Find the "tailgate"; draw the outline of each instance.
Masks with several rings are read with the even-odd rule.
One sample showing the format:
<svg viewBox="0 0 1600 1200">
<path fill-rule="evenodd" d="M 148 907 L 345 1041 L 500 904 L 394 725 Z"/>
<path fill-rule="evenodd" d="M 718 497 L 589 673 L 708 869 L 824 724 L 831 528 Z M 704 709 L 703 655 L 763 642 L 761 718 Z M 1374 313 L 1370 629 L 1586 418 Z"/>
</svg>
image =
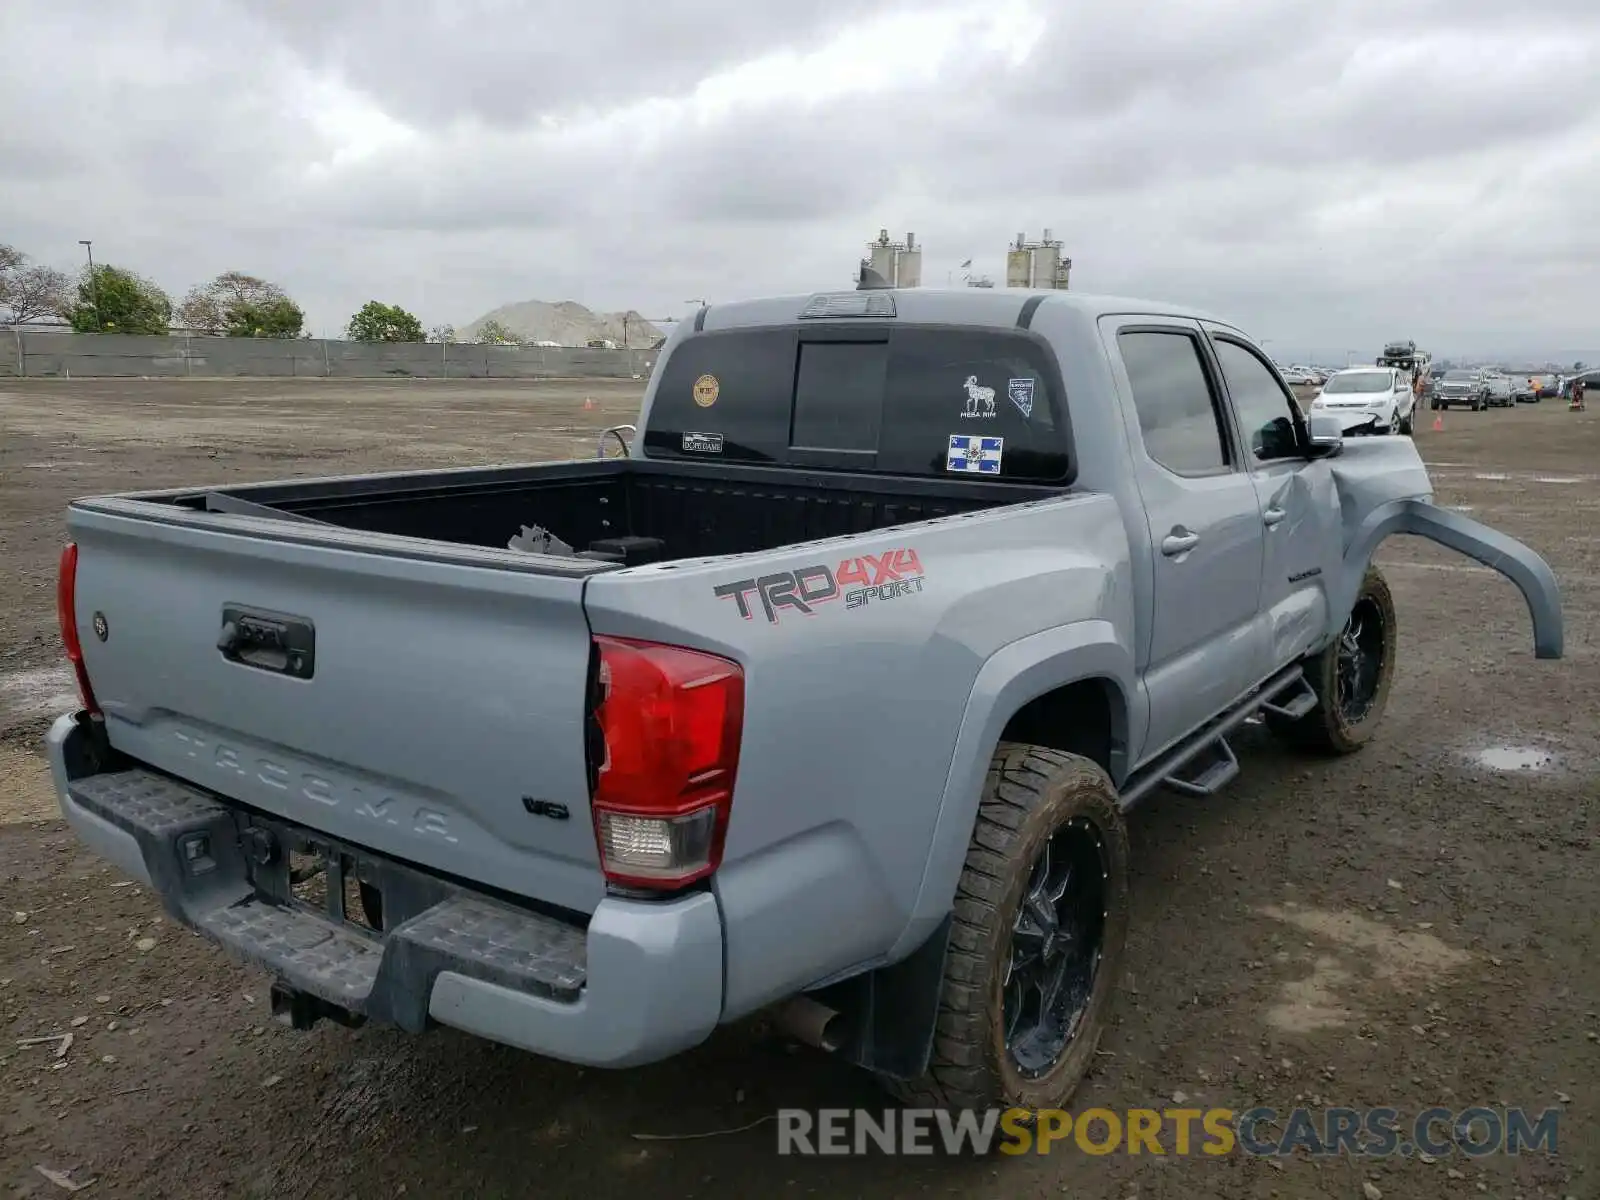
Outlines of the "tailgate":
<svg viewBox="0 0 1600 1200">
<path fill-rule="evenodd" d="M 79 546 L 76 607 L 86 666 L 113 746 L 147 764 L 277 816 L 399 859 L 578 911 L 591 912 L 604 892 L 589 810 L 582 724 L 590 641 L 582 606 L 583 572 L 547 572 L 496 567 L 493 552 L 477 552 L 482 562 L 428 553 L 430 542 L 337 533 L 280 539 L 248 518 L 161 520 L 74 506 L 68 525 Z"/>
</svg>

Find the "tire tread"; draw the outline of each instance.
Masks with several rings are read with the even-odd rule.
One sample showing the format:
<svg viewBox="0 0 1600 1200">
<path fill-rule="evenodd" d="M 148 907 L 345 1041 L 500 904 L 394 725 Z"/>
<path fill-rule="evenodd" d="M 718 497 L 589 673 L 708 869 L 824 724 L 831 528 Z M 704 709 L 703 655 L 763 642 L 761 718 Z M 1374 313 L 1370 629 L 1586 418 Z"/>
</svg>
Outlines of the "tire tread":
<svg viewBox="0 0 1600 1200">
<path fill-rule="evenodd" d="M 1115 800 L 1115 792 L 1104 770 L 1090 760 L 1044 747 L 1001 742 L 989 768 L 972 838 L 958 885 L 948 945 L 944 988 L 936 1020 L 932 1053 L 927 1070 L 918 1080 L 879 1079 L 894 1097 L 906 1106 L 935 1108 L 982 1107 L 991 1102 L 984 1045 L 973 1037 L 973 1015 L 985 1009 L 981 990 L 987 975 L 989 950 L 998 931 L 999 907 L 1008 888 L 1006 856 L 1019 840 L 1031 814 L 1057 789 L 1092 788 Z"/>
</svg>

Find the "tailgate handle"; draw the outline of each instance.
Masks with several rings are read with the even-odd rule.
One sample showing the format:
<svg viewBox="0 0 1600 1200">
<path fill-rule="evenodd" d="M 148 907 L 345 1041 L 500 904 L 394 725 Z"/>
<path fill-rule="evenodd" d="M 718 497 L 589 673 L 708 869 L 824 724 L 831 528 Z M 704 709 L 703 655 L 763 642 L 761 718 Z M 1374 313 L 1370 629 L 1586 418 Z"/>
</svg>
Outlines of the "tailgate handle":
<svg viewBox="0 0 1600 1200">
<path fill-rule="evenodd" d="M 225 659 L 240 665 L 302 679 L 313 677 L 315 661 L 315 633 L 313 623 L 304 618 L 228 605 L 222 611 L 222 627 L 217 640 L 217 649 Z"/>
</svg>

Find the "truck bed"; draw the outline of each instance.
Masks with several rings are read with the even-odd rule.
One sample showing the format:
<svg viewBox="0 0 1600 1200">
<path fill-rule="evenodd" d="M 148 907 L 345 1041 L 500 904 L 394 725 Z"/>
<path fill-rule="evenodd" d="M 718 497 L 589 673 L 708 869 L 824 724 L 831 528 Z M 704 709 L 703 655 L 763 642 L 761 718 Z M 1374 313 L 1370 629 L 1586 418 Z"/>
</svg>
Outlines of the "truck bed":
<svg viewBox="0 0 1600 1200">
<path fill-rule="evenodd" d="M 589 804 L 592 635 L 648 638 L 743 659 L 735 640 L 755 636 L 762 593 L 720 594 L 727 586 L 839 565 L 862 554 L 875 565 L 862 593 L 898 576 L 879 556 L 917 550 L 958 579 L 969 539 L 991 544 L 961 521 L 906 535 L 876 532 L 949 515 L 992 525 L 1003 506 L 1054 497 L 1000 535 L 1009 544 L 1056 545 L 1061 536 L 1049 513 L 1084 498 L 1039 485 L 621 459 L 280 482 L 221 489 L 186 489 L 84 499 L 68 510 L 75 558 L 70 609 L 86 635 L 82 652 L 111 748 L 139 765 L 274 819 L 394 860 L 575 913 L 591 913 L 604 892 Z M 578 557 L 599 539 L 661 538 L 653 553 L 617 561 Z M 557 555 L 507 547 L 526 525 L 547 528 L 571 548 Z M 855 613 L 849 627 L 865 632 L 909 607 L 900 590 L 882 606 Z M 808 553 L 801 544 L 853 536 L 861 540 Z M 729 554 L 758 554 L 757 564 L 722 564 Z"/>
<path fill-rule="evenodd" d="M 487 548 L 502 548 L 526 526 L 540 526 L 580 552 L 605 538 L 654 538 L 662 543 L 653 561 L 753 552 L 1060 495 L 1062 489 L 1025 484 L 812 472 L 787 468 L 734 467 L 616 459 L 459 470 L 394 473 L 139 495 L 188 509 L 315 521 L 340 528 Z"/>
</svg>

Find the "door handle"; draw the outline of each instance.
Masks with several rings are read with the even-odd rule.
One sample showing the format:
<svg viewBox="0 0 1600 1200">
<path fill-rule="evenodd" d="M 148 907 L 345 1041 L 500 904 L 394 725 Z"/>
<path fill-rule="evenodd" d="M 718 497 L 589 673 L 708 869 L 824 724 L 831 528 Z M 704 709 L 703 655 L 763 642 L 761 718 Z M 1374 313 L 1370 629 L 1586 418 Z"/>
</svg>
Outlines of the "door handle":
<svg viewBox="0 0 1600 1200">
<path fill-rule="evenodd" d="M 1273 527 L 1283 521 L 1287 515 L 1286 510 L 1274 505 L 1263 511 L 1263 521 L 1269 527 Z"/>
<path fill-rule="evenodd" d="M 1199 534 L 1189 531 L 1178 532 L 1174 531 L 1164 538 L 1161 543 L 1161 551 L 1165 556 L 1174 557 L 1185 553 L 1193 549 L 1198 543 L 1200 539 Z"/>
</svg>

